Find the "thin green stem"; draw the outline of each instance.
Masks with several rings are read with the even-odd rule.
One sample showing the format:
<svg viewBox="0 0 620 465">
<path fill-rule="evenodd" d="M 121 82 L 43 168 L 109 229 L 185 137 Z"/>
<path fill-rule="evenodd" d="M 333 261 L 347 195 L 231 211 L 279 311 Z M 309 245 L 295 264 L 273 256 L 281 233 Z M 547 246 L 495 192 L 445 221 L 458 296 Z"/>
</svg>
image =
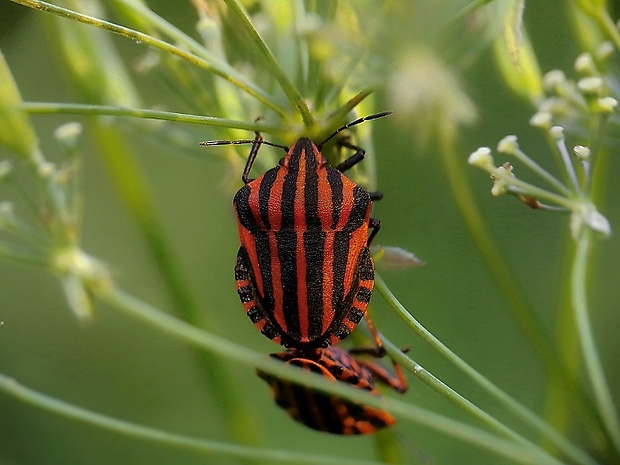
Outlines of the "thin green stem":
<svg viewBox="0 0 620 465">
<path fill-rule="evenodd" d="M 564 169 L 571 183 L 573 188 L 573 192 L 580 192 L 580 186 L 574 166 L 570 155 L 566 147 L 564 138 L 562 137 L 560 138 L 554 138 L 553 141 L 555 147 L 559 154 L 561 159 L 564 166 Z"/>
<path fill-rule="evenodd" d="M 265 65 L 280 85 L 282 89 L 291 103 L 299 112 L 306 127 L 313 128 L 314 121 L 307 104 L 299 92 L 279 65 L 275 57 L 269 48 L 255 28 L 241 3 L 237 0 L 223 0 L 251 39 L 253 43 L 263 56 Z"/>
<path fill-rule="evenodd" d="M 419 379 L 449 401 L 487 426 L 491 431 L 520 443 L 529 448 L 536 449 L 543 452 L 538 446 L 505 425 L 481 409 L 440 380 L 393 344 L 384 338 L 382 339 L 390 356 L 393 360 L 412 373 Z"/>
<path fill-rule="evenodd" d="M 520 149 L 518 149 L 513 152 L 509 153 L 520 161 L 532 171 L 538 175 L 565 196 L 571 196 L 571 191 L 556 178 L 543 168 Z"/>
<path fill-rule="evenodd" d="M 513 441 L 504 439 L 476 428 L 395 399 L 379 397 L 344 383 L 335 383 L 321 376 L 291 367 L 249 350 L 231 342 L 227 339 L 199 329 L 162 312 L 147 304 L 136 299 L 108 284 L 96 285 L 92 285 L 92 292 L 105 302 L 142 322 L 191 346 L 206 350 L 232 360 L 241 365 L 254 367 L 284 379 L 291 380 L 333 395 L 379 408 L 384 408 L 398 416 L 455 439 L 461 440 L 518 463 L 526 465 L 533 463 L 544 465 L 559 465 L 563 463 L 549 455 L 525 448 Z"/>
<path fill-rule="evenodd" d="M 30 8 L 46 12 L 94 26 L 131 39 L 137 42 L 142 43 L 175 55 L 224 79 L 255 98 L 281 116 L 286 116 L 287 112 L 272 97 L 252 83 L 248 81 L 233 68 L 227 67 L 223 69 L 194 53 L 184 50 L 164 41 L 126 27 L 121 26 L 45 2 L 37 0 L 11 0 L 12 2 L 20 4 Z"/>
<path fill-rule="evenodd" d="M 206 125 L 207 126 L 247 130 L 253 132 L 257 131 L 271 134 L 284 135 L 288 131 L 280 125 L 269 125 L 256 122 L 250 122 L 214 117 L 146 109 L 127 108 L 102 105 L 37 102 L 25 102 L 20 107 L 32 114 L 75 114 L 93 116 L 99 116 L 106 115 L 141 118 Z"/>
<path fill-rule="evenodd" d="M 50 245 L 50 239 L 48 234 L 40 229 L 38 229 L 31 224 L 23 220 L 16 215 L 9 219 L 1 218 L 3 232 L 7 233 L 20 241 L 38 250 L 47 250 Z M 38 225 L 41 225 L 41 221 L 38 217 L 37 220 L 39 221 Z M 46 223 L 44 226 L 48 226 Z"/>
<path fill-rule="evenodd" d="M 373 88 L 367 88 L 360 91 L 343 105 L 329 115 L 328 120 L 325 126 L 326 131 L 333 131 L 337 125 L 340 125 L 347 114 L 354 108 L 370 95 L 371 95 L 374 90 Z M 320 137 L 330 136 L 330 134 L 320 135 Z"/>
<path fill-rule="evenodd" d="M 168 36 L 175 44 L 182 44 L 189 50 L 197 55 L 202 57 L 217 67 L 229 74 L 237 74 L 237 70 L 232 67 L 219 56 L 208 49 L 190 36 L 173 25 L 170 22 L 158 15 L 146 5 L 146 3 L 124 0 L 113 0 L 113 2 L 118 4 L 121 9 L 126 9 L 135 15 L 142 23 L 146 22 L 152 26 L 158 31 Z M 239 74 L 239 78 L 245 80 L 245 77 Z"/>
<path fill-rule="evenodd" d="M 600 428 L 600 424 L 591 411 L 589 403 L 580 386 L 575 385 L 564 364 L 558 362 L 559 358 L 555 348 L 550 343 L 551 339 L 543 330 L 544 326 L 533 312 L 525 297 L 526 293 L 520 287 L 493 240 L 464 172 L 464 164 L 459 158 L 455 145 L 455 129 L 446 125 L 440 129 L 441 136 L 439 140 L 444 170 L 453 190 L 455 199 L 473 239 L 488 267 L 492 278 L 504 296 L 508 307 L 536 352 L 545 370 L 550 376 L 551 381 L 561 385 L 561 393 L 566 396 L 566 401 L 573 404 L 589 427 L 594 430 Z"/>
<path fill-rule="evenodd" d="M 595 403 L 608 435 L 616 451 L 620 456 L 620 423 L 617 413 L 606 379 L 603 367 L 597 350 L 588 315 L 587 292 L 586 287 L 587 273 L 592 246 L 592 232 L 589 228 L 583 227 L 576 241 L 576 248 L 571 269 L 571 291 L 573 312 L 584 363 L 590 384 L 593 391 Z"/>
<path fill-rule="evenodd" d="M 204 309 L 200 307 L 189 287 L 182 268 L 175 255 L 159 219 L 148 185 L 134 161 L 124 139 L 116 127 L 107 125 L 96 125 L 94 133 L 104 160 L 115 182 L 126 207 L 136 222 L 149 248 L 159 272 L 165 283 L 176 312 L 189 322 L 196 325 L 214 325 L 205 316 Z M 230 367 L 222 363 L 218 358 L 202 353 L 195 353 L 201 369 L 200 373 L 207 378 L 206 384 L 214 397 L 218 399 L 222 424 L 227 427 L 230 434 L 240 442 L 259 442 L 256 429 L 251 415 L 247 415 L 248 408 L 240 394 L 236 396 L 237 386 L 232 378 Z"/>
<path fill-rule="evenodd" d="M 45 268 L 49 267 L 49 256 L 43 254 L 30 249 L 25 249 L 13 244 L 1 241 L 0 244 L 0 259 L 23 265 L 35 266 Z"/>
<path fill-rule="evenodd" d="M 476 9 L 484 7 L 487 4 L 492 2 L 494 0 L 474 0 L 471 1 L 455 13 L 450 17 L 448 19 L 445 24 L 441 29 L 446 29 L 460 23 L 465 19 L 474 13 Z"/>
<path fill-rule="evenodd" d="M 493 398 L 529 426 L 552 443 L 568 457 L 578 463 L 585 465 L 597 465 L 597 462 L 575 446 L 536 414 L 522 405 L 482 375 L 453 352 L 440 341 L 412 316 L 391 292 L 381 277 L 376 274 L 375 279 L 375 288 L 382 296 L 399 317 L 420 337 L 431 347 L 444 357 L 453 365 Z M 405 360 L 397 351 L 392 350 L 390 355 L 400 362 Z"/>
<path fill-rule="evenodd" d="M 325 60 L 311 60 L 308 67 L 308 73 L 307 82 L 317 82 L 314 92 L 313 102 L 315 110 L 319 111 L 323 109 L 326 101 L 326 95 L 330 86 L 324 77 L 326 64 Z M 310 6 L 310 11 L 320 14 L 325 24 L 330 26 L 334 24 L 339 3 L 339 0 L 332 0 L 327 2 L 318 0 L 318 2 L 314 1 Z"/>
<path fill-rule="evenodd" d="M 359 64 L 369 52 L 372 47 L 372 43 L 377 36 L 381 22 L 377 21 L 369 28 L 364 29 L 360 35 L 358 46 L 361 51 L 360 53 L 351 54 L 347 57 L 343 57 L 344 64 L 339 68 L 342 70 L 339 74 L 339 81 L 333 84 L 330 89 L 326 101 L 336 100 L 342 93 L 350 79 L 355 73 L 355 71 Z M 386 12 L 393 8 L 394 2 L 392 0 L 381 2 L 381 8 L 374 14 L 378 17 L 384 17 Z"/>
<path fill-rule="evenodd" d="M 454 145 L 454 129 L 446 128 L 441 138 L 441 146 L 439 152 L 443 155 L 442 161 L 453 191 L 455 199 L 473 239 L 488 267 L 498 287 L 504 295 L 515 318 L 530 341 L 545 366 L 551 372 L 557 372 L 557 356 L 549 343 L 549 339 L 541 330 L 542 326 L 531 310 L 531 307 L 524 297 L 524 293 L 518 287 L 510 269 L 502 259 L 502 255 L 495 246 L 470 187 L 463 169 L 463 164 L 457 155 Z"/>
<path fill-rule="evenodd" d="M 125 436 L 152 442 L 165 446 L 182 449 L 200 454 L 233 457 L 250 461 L 263 460 L 268 463 L 301 464 L 315 465 L 319 464 L 342 465 L 380 465 L 380 462 L 322 455 L 305 452 L 301 453 L 283 450 L 252 447 L 218 441 L 212 441 L 194 438 L 140 425 L 97 413 L 68 403 L 36 391 L 20 384 L 7 376 L 0 374 L 0 390 L 16 399 L 27 404 L 47 411 L 65 418 L 116 433 Z"/>
<path fill-rule="evenodd" d="M 574 202 L 572 199 L 559 195 L 526 182 L 507 174 L 503 175 L 498 175 L 492 174 L 498 179 L 504 181 L 507 185 L 516 187 L 519 191 L 521 193 L 533 196 L 537 199 L 545 199 L 569 210 L 571 210 L 574 206 Z"/>
<path fill-rule="evenodd" d="M 601 3 L 600 7 L 593 7 L 597 10 L 590 13 L 599 25 L 603 31 L 607 34 L 610 39 L 614 44 L 617 50 L 620 50 L 620 33 L 617 25 L 612 19 L 609 15 L 603 3 Z"/>
</svg>

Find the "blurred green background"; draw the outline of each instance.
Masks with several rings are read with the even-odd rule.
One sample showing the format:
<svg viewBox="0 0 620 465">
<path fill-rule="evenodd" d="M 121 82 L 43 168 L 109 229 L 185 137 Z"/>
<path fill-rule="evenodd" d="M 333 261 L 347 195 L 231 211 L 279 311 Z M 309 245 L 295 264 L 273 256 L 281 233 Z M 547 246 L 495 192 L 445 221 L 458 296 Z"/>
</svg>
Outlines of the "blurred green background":
<svg viewBox="0 0 620 465">
<path fill-rule="evenodd" d="M 395 295 L 430 331 L 475 368 L 533 410 L 543 412 L 548 381 L 534 351 L 516 323 L 476 247 L 453 198 L 436 141 L 420 144 L 426 115 L 398 113 L 372 124 L 379 188 L 385 195 L 373 212 L 383 223 L 376 243 L 404 247 L 427 263 L 423 268 L 381 274 Z M 214 400 L 199 373 L 190 349 L 100 304 L 93 322 L 81 325 L 70 313 L 57 280 L 43 271 L 0 263 L 0 371 L 37 390 L 94 411 L 162 429 L 198 437 L 229 440 L 215 414 Z M 218 334 L 268 355 L 279 348 L 260 335 L 247 319 L 236 297 L 233 269 L 238 243 L 230 198 L 239 184 L 239 170 L 210 153 L 189 157 L 138 133 L 127 139 L 156 199 L 156 208 L 189 285 Z M 464 172 L 495 240 L 545 332 L 555 339 L 557 309 L 568 302 L 563 292 L 569 216 L 532 211 L 512 198 L 491 198 L 489 178 L 481 171 L 465 167 Z M 0 465 L 34 464 L 175 463 L 238 463 L 221 457 L 203 457 L 114 435 L 42 412 L 0 394 Z M 44 151 L 53 158 L 58 149 L 52 134 L 57 126 L 71 120 L 85 124 L 83 171 L 84 202 L 83 247 L 87 252 L 106 261 L 121 287 L 154 305 L 173 312 L 172 305 L 137 227 L 122 205 L 91 140 L 88 118 L 61 115 L 33 117 Z M 5 1 L 0 6 L 0 44 L 25 101 L 80 102 L 59 56 L 52 17 Z M 470 152 L 483 145 L 494 147 L 505 134 L 518 134 L 523 148 L 543 166 L 554 166 L 544 138 L 527 124 L 534 109 L 516 97 L 502 83 L 489 48 L 481 48 L 472 65 L 460 72 L 461 86 L 477 107 L 479 118 L 457 135 L 463 166 Z M 293 422 L 272 403 L 267 386 L 247 367 L 230 367 L 264 446 L 364 458 L 372 457 L 375 444 L 373 437 L 334 437 L 314 432 Z M 591 282 L 592 318 L 597 341 L 611 386 L 620 385 L 617 366 L 620 288 L 617 284 L 620 241 L 614 235 L 598 244 Z M 562 2 L 527 2 L 525 20 L 543 72 L 560 67 L 569 74 L 580 50 Z M 403 325 L 377 294 L 370 310 L 376 325 L 394 344 L 411 347 L 412 357 L 453 388 L 494 415 L 499 409 Z M 406 422 L 393 427 L 409 463 L 452 464 L 463 463 L 492 464 L 503 463 L 496 457 Z M 424 44 L 423 23 L 430 30 L 468 2 L 444 1 L 432 8 L 419 1 L 417 18 L 403 18 L 403 23 L 385 27 L 401 30 L 386 38 L 400 50 L 385 51 L 386 67 L 399 68 L 398 58 Z M 409 375 L 411 387 L 403 400 L 464 421 L 471 419 Z M 197 18 L 190 4 L 161 1 L 149 3 L 158 13 L 191 35 Z M 143 101 L 183 113 L 193 110 L 163 91 L 158 80 L 139 76 Z M 600 209 L 617 228 L 620 196 L 607 194 Z M 145 51 L 130 41 L 114 36 L 114 43 L 129 62 Z M 620 181 L 617 157 L 611 156 L 607 183 L 609 193 Z M 390 109 L 390 81 L 377 91 L 377 110 Z M 218 137 L 218 131 L 188 128 L 197 141 Z M 14 195 L 0 184 L 1 199 Z"/>
</svg>

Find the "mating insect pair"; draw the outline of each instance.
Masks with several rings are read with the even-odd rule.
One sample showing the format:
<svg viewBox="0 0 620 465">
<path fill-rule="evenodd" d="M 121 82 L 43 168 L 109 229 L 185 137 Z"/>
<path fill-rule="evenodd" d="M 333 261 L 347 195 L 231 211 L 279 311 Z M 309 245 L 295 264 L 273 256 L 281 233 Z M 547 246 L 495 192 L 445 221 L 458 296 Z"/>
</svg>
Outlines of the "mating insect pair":
<svg viewBox="0 0 620 465">
<path fill-rule="evenodd" d="M 335 434 L 351 435 L 372 433 L 377 429 L 393 425 L 396 421 L 390 414 L 383 410 L 334 397 L 304 386 L 291 383 L 259 370 L 257 374 L 269 384 L 276 403 L 286 411 L 292 418 L 310 428 Z M 394 375 L 378 364 L 356 359 L 352 353 L 335 346 L 324 349 L 318 349 L 310 352 L 306 351 L 293 350 L 271 355 L 289 365 L 318 374 L 330 380 L 342 382 L 377 395 L 375 379 L 402 393 L 406 391 L 407 386 L 399 367 L 395 365 L 398 375 Z"/>
<path fill-rule="evenodd" d="M 253 140 L 203 142 L 206 146 L 253 143 L 242 177 L 244 186 L 237 192 L 233 201 L 237 216 L 240 245 L 235 270 L 238 294 L 248 316 L 262 334 L 296 353 L 293 359 L 311 361 L 317 365 L 295 362 L 302 368 L 326 366 L 312 359 L 327 360 L 334 351 L 339 356 L 330 358 L 335 366 L 346 358 L 341 350 L 332 347 L 350 334 L 364 316 L 376 343 L 375 355 L 381 356 L 385 354 L 381 341 L 366 312 L 374 286 L 374 266 L 369 246 L 380 227 L 380 222 L 370 217 L 373 199 L 379 199 L 380 195 L 368 192 L 342 173 L 360 162 L 366 154 L 364 150 L 343 140 L 339 144 L 356 152 L 334 168 L 321 153 L 323 145 L 342 131 L 361 122 L 385 116 L 389 111 L 358 119 L 340 128 L 318 145 L 308 138 L 301 138 L 290 148 L 267 142 L 257 133 Z M 254 180 L 250 179 L 250 171 L 262 144 L 283 148 L 288 152 L 278 165 Z M 289 352 L 274 355 L 289 364 Z M 372 379 L 372 374 L 358 373 L 359 378 Z M 339 405 L 350 412 L 349 403 L 340 401 Z M 348 381 L 334 375 L 335 380 Z M 270 382 L 271 387 L 283 385 Z"/>
</svg>

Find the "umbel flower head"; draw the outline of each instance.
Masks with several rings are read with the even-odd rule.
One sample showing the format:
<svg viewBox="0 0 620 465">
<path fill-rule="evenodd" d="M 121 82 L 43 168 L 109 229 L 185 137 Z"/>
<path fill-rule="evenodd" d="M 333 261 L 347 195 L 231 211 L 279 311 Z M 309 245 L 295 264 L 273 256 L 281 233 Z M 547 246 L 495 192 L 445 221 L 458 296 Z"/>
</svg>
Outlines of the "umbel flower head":
<svg viewBox="0 0 620 465">
<path fill-rule="evenodd" d="M 575 61 L 575 70 L 583 76 L 575 82 L 568 79 L 562 71 L 556 70 L 547 73 L 543 80 L 547 96 L 537 104 L 537 111 L 530 120 L 531 125 L 543 131 L 564 171 L 559 177 L 546 170 L 520 148 L 517 136 L 509 134 L 498 143 L 497 151 L 508 156 L 541 179 L 547 185 L 543 187 L 522 180 L 517 175 L 513 162 L 496 163 L 489 147 L 480 147 L 469 156 L 469 163 L 487 172 L 493 181 L 491 192 L 494 196 L 506 194 L 512 195 L 527 205 L 535 209 L 569 212 L 571 216 L 570 226 L 573 236 L 577 237 L 585 226 L 606 236 L 611 233 L 609 222 L 597 209 L 590 195 L 592 176 L 591 164 L 595 158 L 590 147 L 576 144 L 570 151 L 567 145 L 565 129 L 572 133 L 582 134 L 595 125 L 604 125 L 617 106 L 617 99 L 610 94 L 614 86 L 608 85 L 606 77 L 600 70 L 600 62 L 610 57 L 610 44 L 603 44 L 595 57 L 588 53 L 581 54 Z"/>
</svg>

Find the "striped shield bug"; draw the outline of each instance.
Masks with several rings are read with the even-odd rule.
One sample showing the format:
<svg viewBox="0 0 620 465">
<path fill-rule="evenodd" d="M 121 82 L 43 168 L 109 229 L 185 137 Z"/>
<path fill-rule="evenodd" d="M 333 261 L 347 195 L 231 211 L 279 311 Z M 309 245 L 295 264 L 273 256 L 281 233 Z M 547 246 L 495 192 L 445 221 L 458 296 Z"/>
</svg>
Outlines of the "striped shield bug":
<svg viewBox="0 0 620 465">
<path fill-rule="evenodd" d="M 233 202 L 237 217 L 241 246 L 238 253 L 235 272 L 239 297 L 250 319 L 266 337 L 288 348 L 305 349 L 325 348 L 342 340 L 352 331 L 364 316 L 374 287 L 374 265 L 368 246 L 380 228 L 380 222 L 370 217 L 373 199 L 381 198 L 379 194 L 371 194 L 342 174 L 363 159 L 366 151 L 342 139 L 338 144 L 355 152 L 337 166 L 331 166 L 321 152 L 323 145 L 342 131 L 361 122 L 385 116 L 391 112 L 383 112 L 358 119 L 338 129 L 318 145 L 308 138 L 301 138 L 290 148 L 265 141 L 259 133 L 251 140 L 202 142 L 206 146 L 253 143 L 242 177 L 244 185 L 236 194 Z M 288 152 L 277 165 L 256 179 L 250 179 L 250 171 L 262 144 L 283 148 Z M 382 347 L 375 331 L 377 346 Z"/>
<path fill-rule="evenodd" d="M 343 399 L 300 385 L 276 377 L 258 370 L 257 374 L 269 384 L 276 404 L 282 408 L 295 420 L 315 430 L 344 435 L 370 434 L 381 428 L 393 425 L 396 421 L 389 413 L 383 410 Z M 355 360 L 352 354 L 334 345 L 324 349 L 318 349 L 311 351 L 302 351 L 295 349 L 270 355 L 283 362 L 320 375 L 330 380 L 343 382 L 377 395 L 380 394 L 375 386 L 375 379 L 402 393 L 408 388 L 398 366 L 397 377 L 378 364 Z"/>
</svg>

